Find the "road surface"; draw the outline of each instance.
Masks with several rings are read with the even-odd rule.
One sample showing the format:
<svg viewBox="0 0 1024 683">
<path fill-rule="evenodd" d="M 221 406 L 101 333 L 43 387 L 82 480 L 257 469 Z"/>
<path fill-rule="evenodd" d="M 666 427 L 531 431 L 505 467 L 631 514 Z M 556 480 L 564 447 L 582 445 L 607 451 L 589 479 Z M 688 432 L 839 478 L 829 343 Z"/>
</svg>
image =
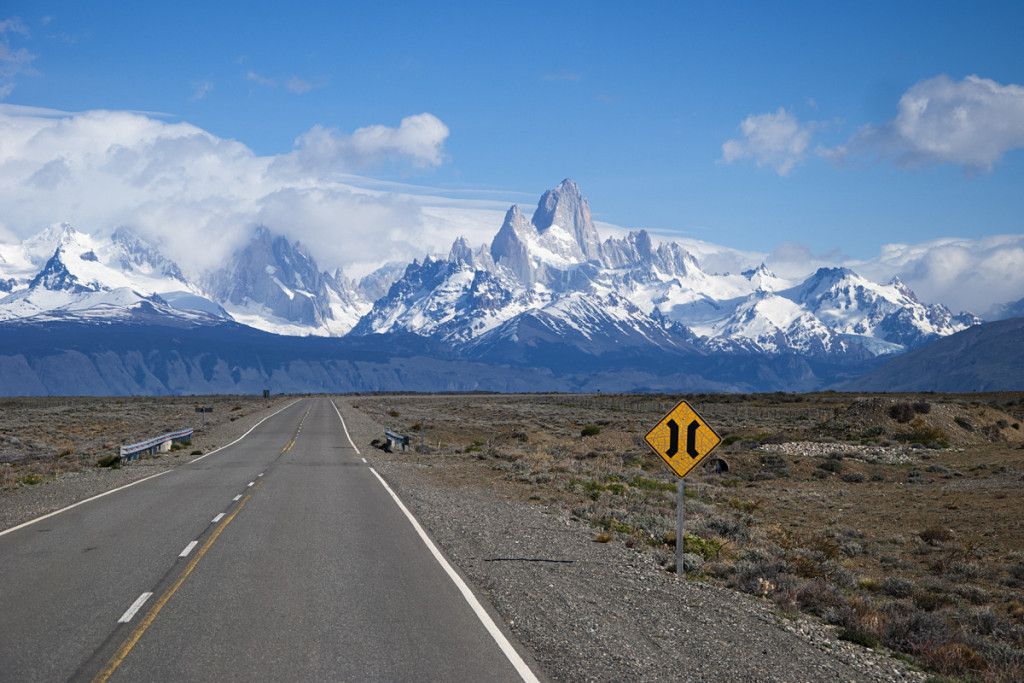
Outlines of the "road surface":
<svg viewBox="0 0 1024 683">
<path fill-rule="evenodd" d="M 329 398 L 309 398 L 296 401 L 260 424 L 233 445 L 164 474 L 0 535 L 0 679 L 7 681 L 302 680 L 531 681 L 534 675 L 492 610 L 473 594 L 350 441 L 341 415 Z"/>
</svg>

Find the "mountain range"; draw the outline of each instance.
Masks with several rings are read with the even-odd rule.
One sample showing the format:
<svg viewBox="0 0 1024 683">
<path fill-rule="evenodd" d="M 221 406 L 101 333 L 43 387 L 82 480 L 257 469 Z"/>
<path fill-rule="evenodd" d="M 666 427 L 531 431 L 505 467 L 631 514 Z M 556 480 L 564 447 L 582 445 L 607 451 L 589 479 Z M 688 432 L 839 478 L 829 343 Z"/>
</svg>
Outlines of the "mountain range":
<svg viewBox="0 0 1024 683">
<path fill-rule="evenodd" d="M 460 236 L 446 254 L 425 256 L 410 263 L 391 262 L 358 281 L 337 270 L 326 272 L 306 247 L 259 225 L 248 241 L 215 270 L 188 274 L 151 243 L 122 227 L 105 236 L 92 236 L 62 223 L 18 244 L 0 245 L 0 327 L 9 338 L 28 338 L 49 327 L 88 329 L 79 338 L 103 346 L 103 335 L 116 328 L 129 337 L 152 338 L 141 329 L 157 325 L 188 337 L 248 340 L 261 348 L 316 349 L 316 356 L 344 361 L 350 351 L 373 339 L 376 362 L 386 362 L 388 349 L 475 370 L 458 385 L 462 388 L 508 388 L 509 369 L 528 370 L 540 390 L 703 388 L 709 390 L 811 389 L 863 375 L 885 360 L 980 324 L 978 316 L 921 301 L 901 280 L 875 283 L 846 268 L 821 268 L 801 282 L 782 279 L 764 265 L 736 274 L 706 271 L 694 255 L 675 242 L 656 243 L 644 229 L 602 239 L 593 222 L 589 202 L 569 179 L 544 194 L 530 217 L 513 204 L 489 245 L 472 245 Z M 162 390 L 138 381 L 125 392 L 230 390 L 207 382 L 161 384 Z M 417 372 L 418 384 L 406 389 L 431 390 L 450 385 Z M 5 353 L 43 362 L 36 349 L 7 346 Z M 6 371 L 0 393 L 18 393 L 19 389 Z M 378 385 L 349 377 L 350 390 Z M 32 384 L 28 385 L 62 393 L 59 383 Z M 230 367 L 232 354 L 211 348 Z M 263 367 L 260 382 L 274 376 Z M 320 343 L 296 338 L 329 337 Z"/>
</svg>

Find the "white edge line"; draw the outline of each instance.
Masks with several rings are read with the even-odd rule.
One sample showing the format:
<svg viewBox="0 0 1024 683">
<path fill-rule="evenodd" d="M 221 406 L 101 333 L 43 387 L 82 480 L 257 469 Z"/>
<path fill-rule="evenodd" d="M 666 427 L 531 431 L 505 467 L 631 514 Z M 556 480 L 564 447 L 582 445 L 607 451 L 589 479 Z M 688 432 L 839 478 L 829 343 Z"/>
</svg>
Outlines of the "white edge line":
<svg viewBox="0 0 1024 683">
<path fill-rule="evenodd" d="M 237 494 L 232 500 L 232 502 L 236 502 L 241 499 L 242 495 L 243 494 Z"/>
<path fill-rule="evenodd" d="M 125 489 L 163 475 L 168 473 L 173 470 L 165 470 L 160 472 L 99 494 L 72 504 L 23 523 L 0 532 L 0 536 L 8 534 L 71 509 L 92 501 Z"/>
<path fill-rule="evenodd" d="M 252 481 L 250 481 L 247 485 L 247 487 L 251 487 L 254 486 L 254 482 Z"/>
<path fill-rule="evenodd" d="M 198 543 L 197 539 L 189 542 L 189 543 L 179 555 L 181 558 L 185 557 L 195 548 Z"/>
<path fill-rule="evenodd" d="M 365 457 L 361 457 L 361 459 L 363 463 L 367 463 L 367 461 Z"/>
<path fill-rule="evenodd" d="M 79 506 L 163 475 L 173 471 L 168 469 L 119 487 L 109 490 L 38 517 L 2 531 L 0 531 L 0 536 L 8 534 L 35 523 L 49 518 Z M 236 440 L 224 446 L 218 448 L 205 455 L 197 457 L 186 464 L 190 464 L 231 446 L 241 440 L 263 422 L 302 400 L 297 398 L 296 400 L 261 420 Z"/>
<path fill-rule="evenodd" d="M 539 680 L 480 603 L 469 587 L 443 556 L 415 518 L 377 471 L 371 466 L 369 470 L 386 490 L 409 521 L 425 545 L 450 578 L 483 625 L 523 680 L 528 683 L 539 683 Z"/>
<path fill-rule="evenodd" d="M 332 398 L 331 402 L 338 416 L 344 431 L 346 437 L 350 444 L 357 454 L 361 456 L 361 453 L 358 448 L 354 443 L 348 431 L 344 420 L 336 404 Z"/>
<path fill-rule="evenodd" d="M 216 523 L 220 521 L 225 515 L 225 513 L 221 512 L 216 515 L 211 521 L 211 523 Z"/>
<path fill-rule="evenodd" d="M 539 683 L 539 680 L 480 603 L 472 591 L 441 553 L 406 506 L 376 470 L 372 466 L 368 468 L 388 493 L 409 521 L 425 545 L 450 578 L 483 625 L 523 680 L 528 683 Z M 357 454 L 361 454 L 353 442 L 341 413 L 332 399 L 332 403 L 338 416 L 347 439 Z"/>
<path fill-rule="evenodd" d="M 137 598 L 118 620 L 118 623 L 128 623 L 134 616 L 142 606 L 153 594 L 152 592 L 144 592 Z"/>
</svg>

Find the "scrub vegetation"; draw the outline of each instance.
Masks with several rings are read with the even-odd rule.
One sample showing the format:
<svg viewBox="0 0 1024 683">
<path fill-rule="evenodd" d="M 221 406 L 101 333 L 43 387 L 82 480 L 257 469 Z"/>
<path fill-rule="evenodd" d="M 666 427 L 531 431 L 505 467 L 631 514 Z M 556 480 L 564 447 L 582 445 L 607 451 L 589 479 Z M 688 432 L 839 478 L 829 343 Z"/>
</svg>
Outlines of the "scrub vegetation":
<svg viewBox="0 0 1024 683">
<path fill-rule="evenodd" d="M 686 481 L 685 571 L 688 579 L 723 585 L 770 600 L 785 614 L 811 614 L 831 625 L 840 638 L 911 661 L 939 680 L 1024 681 L 1024 528 L 1021 520 L 1024 479 L 1024 394 L 879 396 L 824 393 L 686 396 L 725 439 L 716 453 L 729 468 L 722 474 L 700 467 Z M 374 396 L 355 399 L 354 406 L 399 430 L 419 423 L 428 446 L 406 457 L 419 459 L 428 475 L 559 509 L 592 526 L 595 543 L 622 543 L 674 573 L 674 477 L 642 441 L 643 434 L 681 397 L 642 395 L 564 396 Z"/>
</svg>

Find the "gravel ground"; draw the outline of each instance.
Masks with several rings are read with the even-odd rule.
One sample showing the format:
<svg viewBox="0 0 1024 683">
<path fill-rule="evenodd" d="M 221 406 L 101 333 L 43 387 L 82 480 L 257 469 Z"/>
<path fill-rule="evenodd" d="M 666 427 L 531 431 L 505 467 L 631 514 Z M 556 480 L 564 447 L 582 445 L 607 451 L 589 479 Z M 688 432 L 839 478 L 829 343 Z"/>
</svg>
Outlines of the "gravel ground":
<svg viewBox="0 0 1024 683">
<path fill-rule="evenodd" d="M 294 398 L 281 398 L 262 409 L 240 416 L 237 420 L 208 426 L 205 430 L 196 432 L 191 445 L 185 449 L 151 458 L 141 458 L 135 462 L 117 469 L 95 467 L 77 471 L 65 472 L 34 486 L 25 486 L 12 490 L 0 491 L 0 530 L 9 528 L 79 501 L 186 463 L 194 457 L 188 454 L 197 448 L 206 453 L 239 437 L 259 420 L 291 402 Z"/>
<path fill-rule="evenodd" d="M 890 657 L 835 638 L 833 629 L 809 618 L 784 618 L 766 601 L 718 587 L 682 580 L 662 570 L 650 559 L 619 544 L 593 543 L 593 529 L 572 520 L 565 511 L 515 500 L 477 481 L 458 485 L 441 482 L 442 460 L 408 454 L 386 454 L 369 446 L 369 441 L 380 436 L 382 427 L 344 400 L 339 398 L 352 437 L 367 458 L 390 483 L 455 564 L 488 599 L 550 678 L 561 681 L 645 680 L 724 681 L 923 681 L 925 676 Z"/>
<path fill-rule="evenodd" d="M 761 445 L 756 449 L 764 452 L 777 453 L 793 456 L 800 456 L 823 457 L 837 453 L 867 462 L 893 465 L 910 463 L 916 460 L 911 454 L 913 449 L 901 447 L 868 446 L 845 443 L 804 441 Z"/>
</svg>

